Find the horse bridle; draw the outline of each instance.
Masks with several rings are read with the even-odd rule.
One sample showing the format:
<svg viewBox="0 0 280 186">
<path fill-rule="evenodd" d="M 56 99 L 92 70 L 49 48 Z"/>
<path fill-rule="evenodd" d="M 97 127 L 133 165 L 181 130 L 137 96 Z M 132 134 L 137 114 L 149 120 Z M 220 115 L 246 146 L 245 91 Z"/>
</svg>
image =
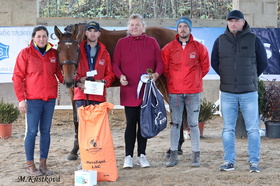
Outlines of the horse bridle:
<svg viewBox="0 0 280 186">
<path fill-rule="evenodd" d="M 78 52 L 78 61 L 76 62 L 72 60 L 68 60 L 64 61 L 60 64 L 61 69 L 63 65 L 72 64 L 74 64 L 77 69 L 78 65 L 78 64 L 80 56 L 80 52 Z M 64 43 L 68 43 L 66 42 L 71 43 L 77 43 L 79 47 L 79 42 L 76 40 L 66 39 L 68 40 L 63 40 L 58 42 L 58 45 L 63 42 Z"/>
</svg>

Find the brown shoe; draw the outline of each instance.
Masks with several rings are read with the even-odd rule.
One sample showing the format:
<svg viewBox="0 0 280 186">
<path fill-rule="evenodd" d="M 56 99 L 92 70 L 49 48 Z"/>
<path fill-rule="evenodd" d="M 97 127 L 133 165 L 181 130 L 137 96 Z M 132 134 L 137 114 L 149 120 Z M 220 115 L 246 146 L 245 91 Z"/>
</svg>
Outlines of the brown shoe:
<svg viewBox="0 0 280 186">
<path fill-rule="evenodd" d="M 46 163 L 46 159 L 40 159 L 40 162 L 39 169 L 43 174 L 44 175 L 52 175 L 53 173 L 53 172 L 47 169 Z"/>
<path fill-rule="evenodd" d="M 43 174 L 37 169 L 36 168 L 36 167 L 34 163 L 34 161 L 27 161 L 27 167 L 26 172 L 31 175 L 36 176 L 40 176 Z"/>
</svg>

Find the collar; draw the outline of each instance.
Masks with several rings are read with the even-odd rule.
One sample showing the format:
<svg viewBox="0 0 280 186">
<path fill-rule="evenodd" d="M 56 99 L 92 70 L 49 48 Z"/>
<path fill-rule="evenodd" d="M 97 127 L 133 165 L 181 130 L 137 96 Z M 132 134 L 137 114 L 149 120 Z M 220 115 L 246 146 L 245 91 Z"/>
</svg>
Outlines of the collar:
<svg viewBox="0 0 280 186">
<path fill-rule="evenodd" d="M 52 47 L 52 45 L 48 42 L 47 44 L 46 51 L 50 50 Z M 39 48 L 37 44 L 33 41 L 33 45 L 37 48 Z"/>
</svg>

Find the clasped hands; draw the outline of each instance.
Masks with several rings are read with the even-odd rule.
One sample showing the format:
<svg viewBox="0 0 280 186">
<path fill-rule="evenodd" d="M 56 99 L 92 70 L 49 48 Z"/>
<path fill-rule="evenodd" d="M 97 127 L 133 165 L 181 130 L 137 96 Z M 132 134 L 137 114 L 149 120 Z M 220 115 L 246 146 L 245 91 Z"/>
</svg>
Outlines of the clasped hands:
<svg viewBox="0 0 280 186">
<path fill-rule="evenodd" d="M 120 77 L 120 81 L 121 85 L 125 86 L 129 84 L 128 83 L 127 79 L 125 75 L 121 75 Z M 158 79 L 159 75 L 157 72 L 150 75 L 146 75 L 150 77 L 147 77 L 153 79 L 153 81 L 156 81 Z"/>
</svg>

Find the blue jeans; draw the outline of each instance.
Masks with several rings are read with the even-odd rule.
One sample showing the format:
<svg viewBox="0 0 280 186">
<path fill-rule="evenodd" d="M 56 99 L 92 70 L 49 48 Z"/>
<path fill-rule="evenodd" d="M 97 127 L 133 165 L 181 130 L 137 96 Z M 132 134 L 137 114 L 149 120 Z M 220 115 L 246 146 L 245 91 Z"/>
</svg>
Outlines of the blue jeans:
<svg viewBox="0 0 280 186">
<path fill-rule="evenodd" d="M 56 99 L 50 99 L 49 101 L 37 100 L 26 100 L 27 106 L 27 112 L 26 116 L 27 126 L 24 144 L 25 145 L 26 161 L 30 161 L 34 160 L 34 151 L 36 138 L 38 131 L 39 128 L 40 130 L 40 159 L 47 159 L 50 145 L 50 129 L 51 127 L 54 110 L 55 103 Z"/>
<path fill-rule="evenodd" d="M 182 122 L 182 116 L 184 107 L 186 108 L 187 112 L 187 121 L 190 128 L 192 151 L 196 152 L 200 151 L 200 134 L 198 126 L 198 120 L 200 108 L 200 105 L 201 93 L 197 93 L 195 94 L 169 94 L 169 102 L 171 117 L 171 121 L 172 123 L 170 132 L 171 150 L 173 151 L 178 150 L 178 146 L 180 135 L 180 129 Z"/>
<path fill-rule="evenodd" d="M 239 106 L 244 118 L 245 123 L 247 132 L 248 140 L 248 153 L 249 157 L 248 161 L 254 163 L 258 163 L 260 159 L 260 141 L 259 124 L 258 101 L 258 92 L 257 91 L 253 92 L 240 94 L 234 94 L 225 92 L 221 92 L 221 108 L 222 116 L 224 121 L 224 125 L 222 135 L 224 151 L 224 160 L 231 163 L 235 164 L 236 153 L 235 152 L 235 132 L 236 122 L 238 115 L 238 110 Z"/>
</svg>

